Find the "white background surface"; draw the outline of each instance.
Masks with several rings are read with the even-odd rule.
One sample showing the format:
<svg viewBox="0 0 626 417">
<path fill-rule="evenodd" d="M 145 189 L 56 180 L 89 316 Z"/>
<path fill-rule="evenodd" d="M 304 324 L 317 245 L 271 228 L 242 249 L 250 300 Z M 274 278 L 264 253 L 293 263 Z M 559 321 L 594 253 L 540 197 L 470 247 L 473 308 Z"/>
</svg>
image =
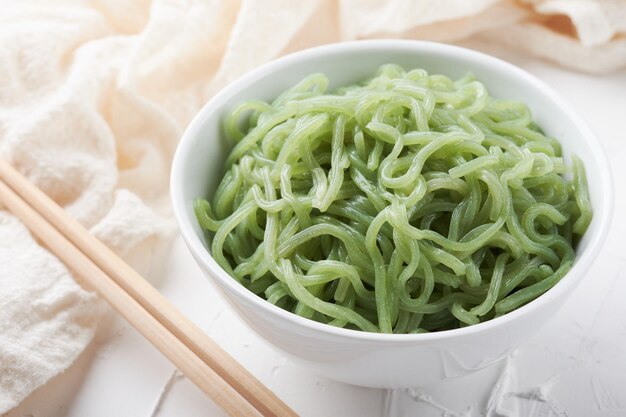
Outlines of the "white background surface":
<svg viewBox="0 0 626 417">
<path fill-rule="evenodd" d="M 253 334 L 222 301 L 217 292 L 201 273 L 181 240 L 175 240 L 162 270 L 155 271 L 155 275 L 161 275 L 159 289 L 188 316 L 303 416 L 345 417 L 404 416 L 440 416 L 444 417 L 505 416 L 562 417 L 626 416 L 626 240 L 626 119 L 626 71 L 602 76 L 592 76 L 571 72 L 542 61 L 471 42 L 470 47 L 490 52 L 525 69 L 552 86 L 586 119 L 599 136 L 609 156 L 616 184 L 616 213 L 607 244 L 588 275 L 564 308 L 534 337 L 504 362 L 493 368 L 463 379 L 453 379 L 443 386 L 393 391 L 366 389 L 344 385 L 320 378 L 300 367 Z M 223 416 L 222 412 L 193 385 L 178 374 L 167 360 L 122 320 L 112 315 L 100 330 L 96 340 L 70 369 L 40 389 L 5 417 L 82 417 Z"/>
</svg>

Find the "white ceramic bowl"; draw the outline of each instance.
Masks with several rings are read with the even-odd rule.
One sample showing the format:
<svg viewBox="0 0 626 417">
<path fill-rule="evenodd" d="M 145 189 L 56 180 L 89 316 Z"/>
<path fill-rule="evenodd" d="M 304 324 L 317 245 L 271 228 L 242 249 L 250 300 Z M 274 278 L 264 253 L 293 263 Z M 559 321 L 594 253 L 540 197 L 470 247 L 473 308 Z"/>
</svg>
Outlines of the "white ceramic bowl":
<svg viewBox="0 0 626 417">
<path fill-rule="evenodd" d="M 176 218 L 189 249 L 205 273 L 218 287 L 243 320 L 264 339 L 313 368 L 315 372 L 333 379 L 356 385 L 388 388 L 432 385 L 454 375 L 459 376 L 484 368 L 500 360 L 535 333 L 562 305 L 585 275 L 604 242 L 612 214 L 613 191 L 609 165 L 598 140 L 588 127 L 550 87 L 524 71 L 499 59 L 463 48 L 434 43 L 398 40 L 354 42 L 330 45 L 302 51 L 276 60 L 255 70 L 226 87 L 203 107 L 185 132 L 175 155 L 171 177 L 171 195 Z M 384 63 L 396 63 L 408 68 L 421 67 L 430 72 L 458 78 L 471 71 L 495 97 L 522 100 L 532 108 L 535 121 L 549 134 L 560 140 L 566 154 L 573 152 L 582 158 L 586 167 L 594 215 L 593 220 L 579 246 L 577 259 L 572 269 L 556 286 L 534 301 L 502 317 L 470 327 L 428 334 L 406 335 L 377 334 L 337 328 L 305 319 L 274 306 L 251 293 L 223 271 L 212 258 L 192 209 L 192 202 L 196 197 L 210 195 L 219 182 L 222 164 L 229 149 L 223 139 L 222 120 L 226 113 L 239 103 L 249 99 L 270 100 L 311 73 L 322 72 L 328 75 L 332 88 L 364 80 Z"/>
</svg>

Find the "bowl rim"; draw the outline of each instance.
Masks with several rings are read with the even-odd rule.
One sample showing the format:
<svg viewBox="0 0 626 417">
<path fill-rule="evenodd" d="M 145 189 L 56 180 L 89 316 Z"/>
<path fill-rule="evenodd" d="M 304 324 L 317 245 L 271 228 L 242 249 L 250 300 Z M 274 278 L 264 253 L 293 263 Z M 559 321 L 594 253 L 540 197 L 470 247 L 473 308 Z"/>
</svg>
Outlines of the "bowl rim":
<svg viewBox="0 0 626 417">
<path fill-rule="evenodd" d="M 584 120 L 550 86 L 524 70 L 512 64 L 487 54 L 458 46 L 426 41 L 393 39 L 389 40 L 361 40 L 328 44 L 291 53 L 264 64 L 233 81 L 208 100 L 187 127 L 178 145 L 173 159 L 170 177 L 170 196 L 174 214 L 183 238 L 196 261 L 209 271 L 212 278 L 218 280 L 240 296 L 272 315 L 296 325 L 329 335 L 370 342 L 402 343 L 431 342 L 472 335 L 502 327 L 549 302 L 580 282 L 591 264 L 596 258 L 606 239 L 613 214 L 614 186 L 607 157 L 600 141 Z M 603 212 L 594 211 L 594 221 L 599 222 L 595 234 L 589 236 L 588 247 L 576 259 L 572 268 L 556 285 L 534 300 L 517 309 L 497 318 L 466 327 L 429 333 L 411 334 L 398 334 L 376 333 L 336 327 L 304 318 L 274 305 L 250 291 L 231 277 L 218 265 L 193 229 L 191 221 L 185 209 L 182 182 L 185 162 L 200 129 L 209 113 L 218 108 L 233 94 L 252 85 L 255 81 L 281 68 L 303 60 L 310 60 L 325 54 L 372 50 L 397 50 L 407 52 L 433 53 L 444 54 L 448 57 L 473 60 L 509 73 L 524 80 L 540 91 L 559 107 L 573 122 L 584 138 L 590 143 L 594 158 L 599 162 L 599 172 L 594 172 L 604 185 L 600 198 L 603 202 Z M 579 275 L 578 279 L 566 279 L 573 275 Z"/>
</svg>

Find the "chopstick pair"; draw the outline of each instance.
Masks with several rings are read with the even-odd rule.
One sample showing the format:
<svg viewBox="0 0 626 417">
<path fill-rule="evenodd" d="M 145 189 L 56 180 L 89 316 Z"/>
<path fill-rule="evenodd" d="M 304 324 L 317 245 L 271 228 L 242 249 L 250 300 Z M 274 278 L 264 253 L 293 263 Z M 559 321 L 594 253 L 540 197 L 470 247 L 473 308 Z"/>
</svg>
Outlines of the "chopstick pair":
<svg viewBox="0 0 626 417">
<path fill-rule="evenodd" d="M 62 261 L 82 279 L 84 283 L 97 292 L 121 315 L 160 351 L 186 376 L 230 415 L 237 416 L 297 416 L 297 414 L 179 311 L 140 275 L 76 221 L 67 215 L 63 209 L 9 164 L 0 159 L 0 201 L 17 217 Z"/>
</svg>

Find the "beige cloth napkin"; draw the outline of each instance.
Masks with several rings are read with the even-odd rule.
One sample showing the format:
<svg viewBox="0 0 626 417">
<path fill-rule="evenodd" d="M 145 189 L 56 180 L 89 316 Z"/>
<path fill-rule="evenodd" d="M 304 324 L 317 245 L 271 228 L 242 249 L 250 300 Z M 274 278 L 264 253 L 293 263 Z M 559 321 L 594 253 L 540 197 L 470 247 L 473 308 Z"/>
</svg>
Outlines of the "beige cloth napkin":
<svg viewBox="0 0 626 417">
<path fill-rule="evenodd" d="M 260 64 L 286 52 L 333 41 L 381 37 L 397 37 L 452 41 L 474 36 L 533 53 L 580 70 L 599 73 L 626 67 L 626 6 L 620 0 L 527 0 L 518 2 L 499 0 L 309 0 L 219 1 L 75 0 L 55 1 L 20 0 L 0 3 L 0 153 L 99 237 L 145 272 L 174 229 L 167 202 L 169 163 L 182 130 L 204 101 L 222 86 Z M 91 340 L 104 308 L 95 295 L 81 289 L 64 266 L 35 242 L 26 229 L 9 213 L 0 210 L 0 414 L 13 407 L 37 387 L 68 367 Z"/>
</svg>

